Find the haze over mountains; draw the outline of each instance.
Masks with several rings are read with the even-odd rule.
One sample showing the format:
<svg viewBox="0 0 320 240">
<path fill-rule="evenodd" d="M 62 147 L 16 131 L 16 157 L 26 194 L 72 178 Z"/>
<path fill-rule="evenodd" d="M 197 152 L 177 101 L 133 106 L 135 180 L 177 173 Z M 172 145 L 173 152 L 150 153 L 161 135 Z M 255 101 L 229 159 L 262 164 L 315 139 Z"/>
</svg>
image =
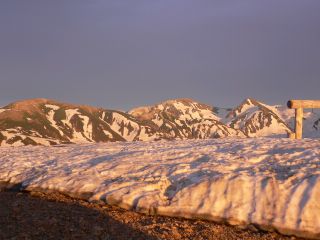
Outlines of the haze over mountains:
<svg viewBox="0 0 320 240">
<path fill-rule="evenodd" d="M 270 106 L 249 97 L 233 109 L 229 109 L 210 106 L 190 99 L 180 99 L 170 100 L 151 106 L 145 106 L 132 109 L 126 113 L 121 111 L 109 110 L 88 106 L 71 104 L 45 99 L 35 99 L 19 101 L 0 108 L 0 146 L 41 145 L 51 145 L 69 143 L 105 142 L 124 141 L 140 141 L 182 139 L 199 139 L 233 137 L 285 137 L 293 129 L 294 111 L 282 106 Z M 304 130 L 304 137 L 320 137 L 320 113 L 309 111 L 305 113 Z"/>
</svg>

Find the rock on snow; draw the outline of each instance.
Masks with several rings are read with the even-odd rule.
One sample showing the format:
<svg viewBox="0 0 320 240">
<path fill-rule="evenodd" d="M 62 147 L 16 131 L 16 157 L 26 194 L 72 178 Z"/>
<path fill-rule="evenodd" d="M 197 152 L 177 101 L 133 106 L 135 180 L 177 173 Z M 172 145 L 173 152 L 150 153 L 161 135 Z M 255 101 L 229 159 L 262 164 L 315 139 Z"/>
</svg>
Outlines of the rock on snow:
<svg viewBox="0 0 320 240">
<path fill-rule="evenodd" d="M 301 140 L 261 138 L 257 139 L 238 139 L 228 138 L 222 139 L 148 142 L 129 142 L 96 144 L 62 145 L 50 147 L 41 146 L 9 147 L 0 148 L 0 182 L 8 186 L 16 184 L 27 190 L 60 191 L 69 195 L 84 198 L 90 201 L 100 201 L 147 213 L 192 218 L 200 218 L 217 221 L 225 221 L 237 225 L 253 224 L 267 230 L 276 229 L 281 233 L 320 239 L 320 141 L 307 139 Z"/>
</svg>

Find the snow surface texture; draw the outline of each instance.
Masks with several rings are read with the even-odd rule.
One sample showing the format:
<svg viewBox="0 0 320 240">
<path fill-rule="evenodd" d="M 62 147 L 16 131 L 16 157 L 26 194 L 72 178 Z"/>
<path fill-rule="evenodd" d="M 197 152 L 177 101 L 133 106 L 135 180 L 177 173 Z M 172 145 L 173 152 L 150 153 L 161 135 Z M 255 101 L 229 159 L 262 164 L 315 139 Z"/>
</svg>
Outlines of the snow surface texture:
<svg viewBox="0 0 320 240">
<path fill-rule="evenodd" d="M 59 191 L 69 195 L 86 199 L 90 201 L 99 201 L 146 213 L 191 218 L 199 218 L 217 221 L 225 221 L 237 225 L 255 224 L 266 230 L 275 229 L 282 233 L 320 239 L 320 141 L 308 139 L 299 140 L 263 138 L 259 139 L 228 139 L 221 139 L 147 142 L 131 142 L 92 144 L 64 145 L 49 147 L 42 146 L 8 147 L 1 148 L 0 157 L 0 184 L 10 186 L 15 185 L 27 190 L 50 191 Z"/>
</svg>

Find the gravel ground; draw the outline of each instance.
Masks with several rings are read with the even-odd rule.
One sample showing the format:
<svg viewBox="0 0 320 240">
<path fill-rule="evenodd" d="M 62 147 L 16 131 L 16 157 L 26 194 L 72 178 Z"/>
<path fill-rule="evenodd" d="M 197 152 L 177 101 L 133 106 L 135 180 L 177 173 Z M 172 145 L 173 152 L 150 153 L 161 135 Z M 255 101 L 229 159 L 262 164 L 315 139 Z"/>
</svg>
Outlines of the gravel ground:
<svg viewBox="0 0 320 240">
<path fill-rule="evenodd" d="M 161 239 L 171 239 L 175 240 L 186 239 L 213 239 L 217 240 L 222 239 L 227 240 L 236 239 L 251 240 L 255 239 L 264 240 L 281 239 L 285 240 L 290 239 L 302 239 L 300 238 L 282 236 L 274 232 L 265 232 L 254 229 L 244 230 L 236 227 L 199 220 L 191 220 L 158 216 L 151 216 L 121 209 L 117 207 L 97 204 L 71 198 L 58 193 L 18 192 L 5 192 L 0 192 L 0 239 L 103 239 L 107 240 L 112 239 L 144 239 L 148 240 Z"/>
</svg>

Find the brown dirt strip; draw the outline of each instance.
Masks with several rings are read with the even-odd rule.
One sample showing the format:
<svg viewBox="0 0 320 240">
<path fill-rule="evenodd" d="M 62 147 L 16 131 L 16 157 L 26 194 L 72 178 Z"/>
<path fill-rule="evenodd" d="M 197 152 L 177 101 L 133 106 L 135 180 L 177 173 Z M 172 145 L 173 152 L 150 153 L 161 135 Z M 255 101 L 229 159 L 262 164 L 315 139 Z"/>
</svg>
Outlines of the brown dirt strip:
<svg viewBox="0 0 320 240">
<path fill-rule="evenodd" d="M 284 236 L 274 232 L 268 232 L 260 231 L 254 228 L 250 229 L 240 229 L 240 228 L 217 223 L 199 220 L 192 220 L 159 216 L 152 216 L 125 210 L 117 207 L 93 203 L 68 197 L 59 193 L 19 192 L 10 192 L 4 191 L 0 193 L 0 239 L 93 239 L 116 240 L 123 239 L 127 240 L 132 239 L 143 239 L 147 240 L 164 239 L 183 240 L 181 239 L 218 240 L 234 240 L 238 239 L 249 240 L 273 240 L 277 239 L 281 240 L 296 239 L 300 238 Z"/>
</svg>

